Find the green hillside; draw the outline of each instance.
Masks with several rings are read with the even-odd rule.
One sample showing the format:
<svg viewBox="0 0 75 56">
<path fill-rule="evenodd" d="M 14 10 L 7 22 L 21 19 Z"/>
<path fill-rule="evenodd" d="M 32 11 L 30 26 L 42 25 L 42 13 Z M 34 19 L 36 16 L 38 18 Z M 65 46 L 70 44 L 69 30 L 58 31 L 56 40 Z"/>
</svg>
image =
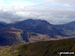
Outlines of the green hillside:
<svg viewBox="0 0 75 56">
<path fill-rule="evenodd" d="M 58 40 L 54 41 L 47 41 L 35 43 L 25 44 L 20 45 L 7 48 L 6 48 L 2 50 L 0 50 L 0 56 L 59 56 L 58 53 L 58 52 L 62 51 L 63 52 L 68 51 L 66 52 L 73 51 L 75 52 L 75 38 L 73 38 L 71 39 Z M 61 55 L 64 56 L 75 56 L 75 55 Z"/>
</svg>

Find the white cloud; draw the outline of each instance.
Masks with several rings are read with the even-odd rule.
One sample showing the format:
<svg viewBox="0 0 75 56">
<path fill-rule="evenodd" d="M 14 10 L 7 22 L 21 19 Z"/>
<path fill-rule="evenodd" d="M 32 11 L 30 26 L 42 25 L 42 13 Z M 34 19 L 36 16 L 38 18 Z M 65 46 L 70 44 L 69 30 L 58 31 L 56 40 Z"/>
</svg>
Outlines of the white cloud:
<svg viewBox="0 0 75 56">
<path fill-rule="evenodd" d="M 0 0 L 0 21 L 2 21 L 13 22 L 19 20 L 24 20 L 30 18 L 39 19 L 43 19 L 49 21 L 51 23 L 55 24 L 59 24 L 60 22 L 60 24 L 68 22 L 73 21 L 75 20 L 75 7 L 74 9 L 75 4 L 74 6 L 75 1 L 73 0 L 45 0 L 45 3 L 44 0 L 40 0 L 42 1 L 39 0 L 41 2 L 37 2 L 39 1 L 37 0 L 36 1 L 32 0 L 28 2 L 29 1 L 21 0 L 7 0 L 10 1 L 6 3 L 2 0 Z M 32 1 L 34 1 L 34 2 L 30 2 Z M 35 1 L 36 3 L 34 3 Z"/>
<path fill-rule="evenodd" d="M 64 3 L 75 4 L 75 0 L 44 0 L 47 2 L 53 2 Z"/>
</svg>

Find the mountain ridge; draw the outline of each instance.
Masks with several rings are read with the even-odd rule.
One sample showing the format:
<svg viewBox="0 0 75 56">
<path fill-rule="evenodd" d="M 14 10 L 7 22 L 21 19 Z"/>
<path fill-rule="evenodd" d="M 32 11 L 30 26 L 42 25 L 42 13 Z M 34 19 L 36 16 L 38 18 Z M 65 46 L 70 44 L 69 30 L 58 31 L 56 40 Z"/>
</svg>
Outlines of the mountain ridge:
<svg viewBox="0 0 75 56">
<path fill-rule="evenodd" d="M 60 39 L 68 38 L 69 36 L 72 36 L 75 35 L 75 33 L 71 33 L 73 32 L 72 29 L 69 29 L 70 30 L 70 34 L 69 31 L 67 31 L 68 29 L 66 29 L 63 27 L 63 25 L 52 25 L 52 24 L 50 24 L 50 23 L 44 20 L 33 20 L 33 19 L 24 20 L 24 21 L 16 22 L 16 23 L 12 23 L 12 24 L 2 24 L 3 26 L 0 28 L 0 34 L 2 34 L 2 30 L 4 33 L 3 33 L 5 36 L 0 36 L 0 38 L 4 38 L 4 39 L 6 38 L 8 39 L 7 37 L 9 37 L 9 34 L 7 34 L 7 32 L 11 33 L 11 35 L 15 34 L 16 39 L 19 39 L 20 41 L 22 40 L 22 41 L 24 41 L 24 42 L 39 42 L 39 41 L 48 41 L 48 40 L 55 40 L 56 39 L 57 40 L 58 39 L 59 40 Z M 19 35 L 19 36 L 17 36 L 17 33 L 19 33 L 18 35 Z M 12 39 L 13 37 L 10 37 Z M 60 26 L 62 26 L 62 28 Z M 2 39 L 0 39 L 1 41 Z M 75 24 L 73 23 L 73 24 Z M 8 36 L 6 37 L 6 36 Z M 19 37 L 20 36 L 20 38 Z M 68 24 L 67 24 L 68 25 Z M 70 24 L 71 25 L 71 24 Z M 66 27 L 66 26 L 65 26 Z M 74 26 L 73 26 L 74 27 Z M 64 28 L 64 29 L 63 29 Z M 21 31 L 21 32 L 20 32 Z M 66 31 L 66 32 L 65 32 Z M 20 33 L 19 32 L 20 32 Z M 21 33 L 22 32 L 22 33 Z M 7 41 L 8 41 L 8 40 Z M 18 42 L 19 42 L 19 41 Z M 5 42 L 4 42 L 5 43 Z"/>
</svg>

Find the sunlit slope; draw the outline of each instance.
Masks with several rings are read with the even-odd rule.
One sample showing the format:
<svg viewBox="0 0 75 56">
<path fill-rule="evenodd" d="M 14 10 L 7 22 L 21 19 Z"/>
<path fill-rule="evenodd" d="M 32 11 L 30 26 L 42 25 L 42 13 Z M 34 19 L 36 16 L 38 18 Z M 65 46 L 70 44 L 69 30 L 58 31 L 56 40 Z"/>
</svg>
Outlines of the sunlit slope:
<svg viewBox="0 0 75 56">
<path fill-rule="evenodd" d="M 0 50 L 0 56 L 59 56 L 57 53 L 61 51 L 69 51 L 67 52 L 71 51 L 75 51 L 75 39 L 74 38 L 72 39 L 66 39 L 62 40 L 50 41 L 45 42 L 47 41 L 43 42 L 41 42 L 28 44 L 24 44 L 13 47 L 10 47 L 3 50 Z M 66 56 L 68 55 L 64 55 L 62 56 Z M 69 56 L 73 56 L 75 55 L 71 55 Z"/>
</svg>

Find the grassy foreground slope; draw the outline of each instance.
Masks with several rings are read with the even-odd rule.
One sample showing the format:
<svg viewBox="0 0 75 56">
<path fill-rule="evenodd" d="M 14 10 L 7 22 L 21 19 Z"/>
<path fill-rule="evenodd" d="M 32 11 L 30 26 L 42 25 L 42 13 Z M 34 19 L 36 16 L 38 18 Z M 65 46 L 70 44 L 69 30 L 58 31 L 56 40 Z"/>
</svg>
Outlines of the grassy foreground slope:
<svg viewBox="0 0 75 56">
<path fill-rule="evenodd" d="M 57 53 L 61 51 L 69 51 L 67 52 L 71 51 L 75 51 L 75 38 L 71 38 L 73 39 L 69 39 L 59 40 L 53 41 L 41 42 L 28 44 L 24 44 L 20 45 L 7 48 L 6 48 L 2 50 L 0 50 L 0 56 L 59 56 Z M 61 55 L 64 56 L 75 56 L 75 55 Z"/>
</svg>

